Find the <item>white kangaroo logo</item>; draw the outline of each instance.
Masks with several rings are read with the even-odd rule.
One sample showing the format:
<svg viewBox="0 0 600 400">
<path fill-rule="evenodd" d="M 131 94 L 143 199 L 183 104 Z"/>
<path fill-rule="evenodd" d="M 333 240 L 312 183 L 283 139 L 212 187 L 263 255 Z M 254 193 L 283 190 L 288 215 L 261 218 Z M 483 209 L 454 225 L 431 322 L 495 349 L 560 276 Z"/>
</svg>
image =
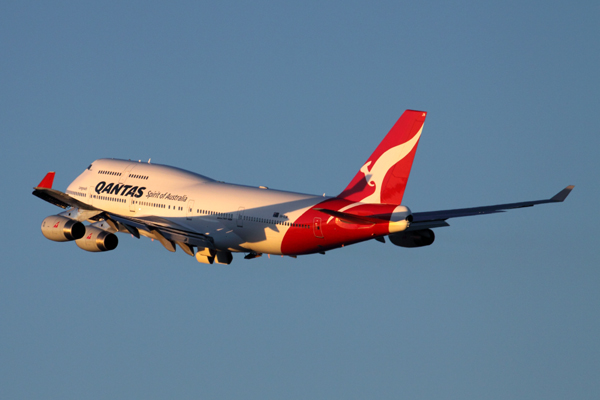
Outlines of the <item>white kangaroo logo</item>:
<svg viewBox="0 0 600 400">
<path fill-rule="evenodd" d="M 364 164 L 360 170 L 364 175 L 368 185 L 375 188 L 375 192 L 359 201 L 363 203 L 381 203 L 381 194 L 382 184 L 386 174 L 390 168 L 409 154 L 413 149 L 420 138 L 423 127 L 422 125 L 421 127 L 414 137 L 406 142 L 391 148 L 384 152 L 375 162 L 370 169 L 371 163 L 371 160 Z"/>
<path fill-rule="evenodd" d="M 368 185 L 376 188 L 374 193 L 356 202 L 341 208 L 337 211 L 343 212 L 361 204 L 370 203 L 381 203 L 381 192 L 383 180 L 388 170 L 399 161 L 411 152 L 416 145 L 422 133 L 423 125 L 421 127 L 414 137 L 406 142 L 391 148 L 386 151 L 376 160 L 374 165 L 370 168 L 372 161 L 367 161 L 360 170 L 364 175 Z M 334 218 L 329 217 L 327 224 Z"/>
</svg>

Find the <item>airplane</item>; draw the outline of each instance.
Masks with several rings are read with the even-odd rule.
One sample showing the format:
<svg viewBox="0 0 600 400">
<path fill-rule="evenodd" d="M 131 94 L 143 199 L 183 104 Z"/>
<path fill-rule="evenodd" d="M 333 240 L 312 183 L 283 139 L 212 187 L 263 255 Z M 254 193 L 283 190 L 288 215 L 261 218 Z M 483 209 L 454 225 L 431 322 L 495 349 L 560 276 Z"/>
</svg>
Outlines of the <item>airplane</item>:
<svg viewBox="0 0 600 400">
<path fill-rule="evenodd" d="M 338 196 L 328 197 L 226 183 L 192 172 L 171 166 L 119 159 L 99 159 L 93 162 L 62 192 L 52 188 L 55 172 L 49 172 L 31 194 L 66 210 L 44 219 L 41 226 L 42 233 L 48 239 L 59 242 L 75 241 L 77 247 L 90 252 L 114 251 L 118 244 L 117 232 L 129 234 L 138 239 L 142 236 L 157 240 L 169 251 L 175 252 L 177 248 L 205 264 L 231 264 L 234 253 L 245 253 L 244 259 L 258 258 L 264 254 L 294 257 L 324 252 L 372 239 L 385 243 L 385 236 L 395 245 L 406 248 L 430 246 L 435 240 L 434 228 L 450 226 L 447 219 L 502 212 L 506 210 L 564 201 L 574 186 L 568 186 L 550 199 L 478 207 L 414 213 L 401 204 L 427 113 L 422 111 L 406 110 L 344 190 Z"/>
</svg>

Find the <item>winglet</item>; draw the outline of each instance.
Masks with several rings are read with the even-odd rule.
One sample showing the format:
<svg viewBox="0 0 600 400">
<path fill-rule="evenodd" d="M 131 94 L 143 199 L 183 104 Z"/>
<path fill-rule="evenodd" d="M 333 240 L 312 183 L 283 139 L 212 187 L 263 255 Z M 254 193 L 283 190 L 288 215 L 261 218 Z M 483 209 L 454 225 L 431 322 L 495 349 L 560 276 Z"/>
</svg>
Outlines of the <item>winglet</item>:
<svg viewBox="0 0 600 400">
<path fill-rule="evenodd" d="M 55 172 L 51 171 L 53 172 L 48 172 L 41 182 L 35 187 L 43 188 L 46 188 L 51 189 L 53 184 L 53 181 L 55 176 Z"/>
<path fill-rule="evenodd" d="M 564 189 L 550 199 L 551 201 L 556 202 L 563 202 L 570 193 L 574 187 L 574 185 L 569 185 Z"/>
</svg>

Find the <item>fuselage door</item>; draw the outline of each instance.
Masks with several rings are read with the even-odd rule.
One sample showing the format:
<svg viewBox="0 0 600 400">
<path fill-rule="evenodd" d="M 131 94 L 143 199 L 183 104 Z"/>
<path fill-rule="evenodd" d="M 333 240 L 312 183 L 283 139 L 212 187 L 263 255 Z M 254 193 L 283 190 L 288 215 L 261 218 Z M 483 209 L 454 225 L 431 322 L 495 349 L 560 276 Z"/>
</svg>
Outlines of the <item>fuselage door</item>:
<svg viewBox="0 0 600 400">
<path fill-rule="evenodd" d="M 128 200 L 129 204 L 129 208 L 130 212 L 135 212 L 135 199 L 133 198 L 129 198 Z"/>
<path fill-rule="evenodd" d="M 323 238 L 324 237 L 321 224 L 321 218 L 319 217 L 315 217 L 313 221 L 313 230 L 315 237 L 319 238 Z"/>
<path fill-rule="evenodd" d="M 194 205 L 195 201 L 193 200 L 189 200 L 187 205 L 186 214 L 186 219 L 191 220 L 192 218 Z"/>
<path fill-rule="evenodd" d="M 239 227 L 243 227 L 243 216 L 245 208 L 243 207 L 239 207 L 237 215 L 237 226 Z"/>
<path fill-rule="evenodd" d="M 127 166 L 123 172 L 122 171 L 119 181 L 120 184 L 126 183 L 125 182 L 129 176 L 129 172 L 130 173 L 132 169 L 136 167 L 136 164 L 132 163 L 128 165 Z"/>
</svg>

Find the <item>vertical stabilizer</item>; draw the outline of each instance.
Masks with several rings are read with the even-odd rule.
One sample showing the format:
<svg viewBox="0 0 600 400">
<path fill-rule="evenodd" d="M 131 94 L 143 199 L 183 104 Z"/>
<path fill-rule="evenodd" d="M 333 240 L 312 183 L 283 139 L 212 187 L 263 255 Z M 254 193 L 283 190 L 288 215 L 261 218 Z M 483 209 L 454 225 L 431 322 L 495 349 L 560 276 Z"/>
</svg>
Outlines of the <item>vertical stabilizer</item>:
<svg viewBox="0 0 600 400">
<path fill-rule="evenodd" d="M 372 203 L 401 204 L 423 126 L 426 115 L 423 111 L 406 110 L 346 188 L 338 197 L 355 202 Z"/>
</svg>

